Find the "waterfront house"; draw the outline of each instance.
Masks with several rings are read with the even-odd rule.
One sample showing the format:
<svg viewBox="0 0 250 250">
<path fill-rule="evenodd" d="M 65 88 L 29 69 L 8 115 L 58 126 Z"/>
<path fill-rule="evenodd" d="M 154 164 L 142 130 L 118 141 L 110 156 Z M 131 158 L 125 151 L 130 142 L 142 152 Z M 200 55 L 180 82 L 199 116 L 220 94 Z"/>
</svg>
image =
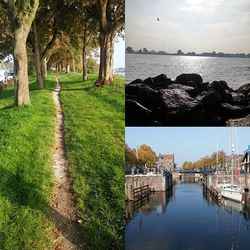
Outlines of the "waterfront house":
<svg viewBox="0 0 250 250">
<path fill-rule="evenodd" d="M 159 154 L 158 160 L 159 166 L 163 168 L 165 170 L 170 171 L 174 171 L 176 167 L 175 161 L 174 158 L 174 154 Z"/>
</svg>

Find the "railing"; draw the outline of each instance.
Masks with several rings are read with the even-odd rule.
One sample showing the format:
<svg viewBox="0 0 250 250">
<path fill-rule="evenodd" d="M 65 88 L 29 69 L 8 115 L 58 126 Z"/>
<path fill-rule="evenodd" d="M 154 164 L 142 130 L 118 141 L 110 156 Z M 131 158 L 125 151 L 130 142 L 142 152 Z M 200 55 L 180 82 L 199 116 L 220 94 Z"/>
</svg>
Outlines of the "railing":
<svg viewBox="0 0 250 250">
<path fill-rule="evenodd" d="M 133 189 L 133 197 L 134 201 L 141 200 L 147 197 L 149 197 L 150 193 L 150 190 L 149 185 L 144 185 L 146 186 L 143 186 L 136 188 Z"/>
</svg>

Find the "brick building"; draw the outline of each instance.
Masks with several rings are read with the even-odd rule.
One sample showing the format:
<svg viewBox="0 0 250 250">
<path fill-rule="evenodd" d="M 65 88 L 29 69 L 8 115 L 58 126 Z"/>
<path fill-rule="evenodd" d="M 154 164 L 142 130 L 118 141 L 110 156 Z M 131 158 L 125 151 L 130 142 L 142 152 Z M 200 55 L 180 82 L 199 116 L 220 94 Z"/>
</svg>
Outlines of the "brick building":
<svg viewBox="0 0 250 250">
<path fill-rule="evenodd" d="M 171 171 L 175 170 L 176 166 L 174 159 L 174 154 L 159 154 L 158 161 L 159 166 L 160 166 L 166 170 Z"/>
</svg>

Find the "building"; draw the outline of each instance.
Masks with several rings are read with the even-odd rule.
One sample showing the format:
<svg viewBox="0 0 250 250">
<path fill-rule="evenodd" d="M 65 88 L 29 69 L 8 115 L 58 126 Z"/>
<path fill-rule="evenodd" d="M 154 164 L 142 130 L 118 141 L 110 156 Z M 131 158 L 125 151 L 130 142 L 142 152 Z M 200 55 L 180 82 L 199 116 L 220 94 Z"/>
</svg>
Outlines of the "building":
<svg viewBox="0 0 250 250">
<path fill-rule="evenodd" d="M 174 154 L 159 154 L 158 161 L 159 166 L 166 170 L 170 171 L 174 171 L 176 167 L 176 165 L 174 159 Z"/>
</svg>

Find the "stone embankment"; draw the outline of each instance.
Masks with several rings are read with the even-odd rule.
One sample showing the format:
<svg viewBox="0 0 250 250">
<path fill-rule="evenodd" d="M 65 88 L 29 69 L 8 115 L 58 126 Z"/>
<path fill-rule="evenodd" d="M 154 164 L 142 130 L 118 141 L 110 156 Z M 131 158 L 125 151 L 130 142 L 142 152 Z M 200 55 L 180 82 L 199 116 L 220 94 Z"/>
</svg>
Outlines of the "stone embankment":
<svg viewBox="0 0 250 250">
<path fill-rule="evenodd" d="M 235 90 L 229 87 L 225 81 L 213 81 L 212 83 L 204 82 L 201 76 L 197 74 L 181 74 L 173 81 L 164 74 L 154 77 L 150 77 L 144 80 L 137 79 L 126 85 L 126 126 L 233 126 L 250 126 L 250 83 L 244 85 Z"/>
</svg>

